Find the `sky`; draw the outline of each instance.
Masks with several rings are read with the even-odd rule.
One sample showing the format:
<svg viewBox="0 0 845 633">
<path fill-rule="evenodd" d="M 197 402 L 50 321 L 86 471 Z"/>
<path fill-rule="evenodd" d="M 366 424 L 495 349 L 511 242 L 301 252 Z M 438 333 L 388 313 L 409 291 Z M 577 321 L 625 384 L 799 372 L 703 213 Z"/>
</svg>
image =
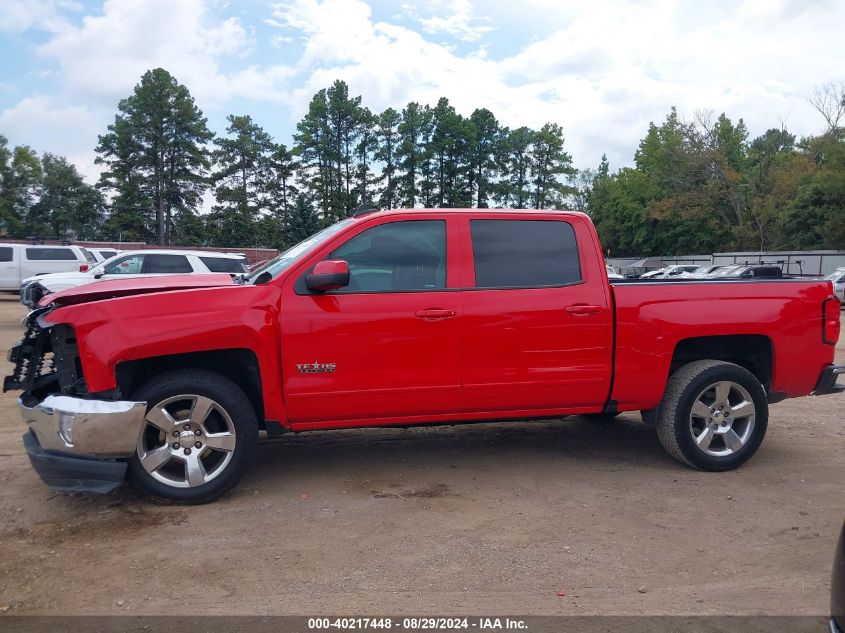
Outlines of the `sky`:
<svg viewBox="0 0 845 633">
<path fill-rule="evenodd" d="M 225 132 L 227 114 L 248 114 L 280 142 L 288 143 L 313 94 L 340 77 L 371 111 L 402 107 L 410 101 L 433 104 L 443 95 L 464 115 L 485 106 L 505 125 L 539 127 L 548 121 L 560 124 L 576 168 L 595 167 L 605 152 L 613 169 L 629 165 L 650 121 L 659 123 L 673 105 L 688 120 L 701 110 L 744 119 L 752 137 L 783 124 L 798 136 L 821 132 L 824 122 L 806 100 L 821 83 L 845 80 L 842 28 L 845 21 L 844 0 L 640 0 L 578 0 L 399 0 L 293 0 L 286 2 L 245 0 L 0 0 L 0 131 L 10 142 L 69 157 L 92 183 L 98 176 L 93 147 L 116 113 L 117 103 L 129 94 L 147 69 L 162 66 L 188 87 L 216 134 Z"/>
</svg>

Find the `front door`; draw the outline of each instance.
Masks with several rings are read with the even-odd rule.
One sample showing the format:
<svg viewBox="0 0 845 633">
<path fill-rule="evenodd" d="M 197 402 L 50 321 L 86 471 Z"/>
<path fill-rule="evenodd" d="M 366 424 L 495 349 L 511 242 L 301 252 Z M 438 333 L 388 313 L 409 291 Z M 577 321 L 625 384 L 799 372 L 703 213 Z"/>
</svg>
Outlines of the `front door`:
<svg viewBox="0 0 845 633">
<path fill-rule="evenodd" d="M 350 286 L 321 294 L 310 293 L 304 286 L 304 273 L 287 281 L 283 292 L 281 325 L 284 391 L 288 416 L 294 427 L 317 428 L 321 426 L 389 424 L 404 421 L 423 421 L 435 415 L 460 412 L 460 291 L 447 266 L 450 240 L 455 240 L 444 219 L 426 219 L 421 212 L 420 219 L 368 223 L 345 242 L 311 262 L 327 259 L 348 261 L 350 272 Z"/>
</svg>

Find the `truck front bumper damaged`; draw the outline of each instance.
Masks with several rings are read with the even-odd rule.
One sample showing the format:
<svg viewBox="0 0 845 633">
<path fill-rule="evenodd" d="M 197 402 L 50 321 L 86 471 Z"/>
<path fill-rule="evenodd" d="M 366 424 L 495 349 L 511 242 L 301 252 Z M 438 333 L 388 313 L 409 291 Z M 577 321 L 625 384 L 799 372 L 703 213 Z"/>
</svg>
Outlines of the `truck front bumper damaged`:
<svg viewBox="0 0 845 633">
<path fill-rule="evenodd" d="M 126 461 L 117 461 L 132 455 L 136 449 L 138 438 L 143 427 L 146 408 L 145 402 L 89 400 L 51 394 L 35 406 L 28 407 L 19 399 L 20 413 L 30 429 L 24 436 L 24 444 L 32 465 L 47 485 L 55 490 L 107 492 L 118 486 L 125 476 Z"/>
<path fill-rule="evenodd" d="M 837 379 L 840 374 L 845 374 L 845 365 L 828 365 L 823 371 L 821 375 L 814 391 L 814 395 L 824 395 L 841 392 L 845 391 L 845 385 L 841 384 L 837 384 Z"/>
</svg>

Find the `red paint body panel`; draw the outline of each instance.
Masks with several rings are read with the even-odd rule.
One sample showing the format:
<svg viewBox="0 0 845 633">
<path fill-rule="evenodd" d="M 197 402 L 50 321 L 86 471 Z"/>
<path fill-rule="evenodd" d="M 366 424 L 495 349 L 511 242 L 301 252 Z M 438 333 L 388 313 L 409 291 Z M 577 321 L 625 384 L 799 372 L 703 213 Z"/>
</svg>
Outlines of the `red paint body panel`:
<svg viewBox="0 0 845 633">
<path fill-rule="evenodd" d="M 68 305 L 132 295 L 177 290 L 206 287 L 229 286 L 234 284 L 231 275 L 224 273 L 219 274 L 158 276 L 140 277 L 123 280 L 119 279 L 93 282 L 47 295 L 40 300 L 39 305 L 43 307 L 53 304 L 60 305 Z"/>
<path fill-rule="evenodd" d="M 822 302 L 833 295 L 829 281 L 676 282 L 609 285 L 596 231 L 584 214 L 540 211 L 470 210 L 413 210 L 375 213 L 358 218 L 263 286 L 235 285 L 228 275 L 189 276 L 96 283 L 49 296 L 64 305 L 44 315 L 47 322 L 72 324 L 77 335 L 84 375 L 91 393 L 114 389 L 118 364 L 139 359 L 218 349 L 248 349 L 255 354 L 261 374 L 265 417 L 297 430 L 551 416 L 602 411 L 610 399 L 622 410 L 650 409 L 659 402 L 667 381 L 672 354 L 679 341 L 699 336 L 753 334 L 770 339 L 774 364 L 771 389 L 791 397 L 810 394 L 824 366 L 832 362 L 835 347 L 822 343 Z M 446 287 L 402 292 L 330 292 L 315 295 L 304 290 L 304 276 L 351 237 L 384 223 L 435 219 L 446 223 Z M 582 275 L 581 283 L 545 288 L 476 289 L 469 221 L 473 219 L 538 219 L 569 222 L 576 234 Z"/>
<path fill-rule="evenodd" d="M 622 410 L 649 409 L 657 405 L 665 387 L 673 351 L 680 340 L 694 337 L 746 334 L 763 335 L 771 341 L 773 355 L 772 390 L 793 397 L 807 395 L 813 390 L 824 366 L 833 362 L 835 346 L 822 344 L 821 303 L 833 294 L 829 282 L 788 280 L 768 281 L 730 280 L 680 283 L 622 284 L 614 286 L 617 315 L 615 380 L 612 397 Z"/>
</svg>

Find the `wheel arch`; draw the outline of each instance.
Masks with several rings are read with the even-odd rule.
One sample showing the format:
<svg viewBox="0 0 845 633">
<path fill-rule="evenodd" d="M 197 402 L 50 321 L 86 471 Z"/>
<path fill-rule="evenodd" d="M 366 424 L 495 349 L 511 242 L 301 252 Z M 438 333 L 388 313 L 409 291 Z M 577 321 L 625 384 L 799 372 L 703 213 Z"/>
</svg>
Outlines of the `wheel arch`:
<svg viewBox="0 0 845 633">
<path fill-rule="evenodd" d="M 754 334 L 743 334 L 739 335 L 727 335 L 692 337 L 678 341 L 673 351 L 669 372 L 670 376 L 688 363 L 700 360 L 714 360 L 730 362 L 745 368 L 757 378 L 768 393 L 770 392 L 773 372 L 773 348 L 771 339 L 767 336 Z"/>
<path fill-rule="evenodd" d="M 253 404 L 260 427 L 266 430 L 261 371 L 257 356 L 252 350 L 244 348 L 231 348 L 157 356 L 122 362 L 117 365 L 115 370 L 118 389 L 125 398 L 153 377 L 166 371 L 178 369 L 201 369 L 217 373 L 230 380 L 241 388 Z"/>
</svg>

